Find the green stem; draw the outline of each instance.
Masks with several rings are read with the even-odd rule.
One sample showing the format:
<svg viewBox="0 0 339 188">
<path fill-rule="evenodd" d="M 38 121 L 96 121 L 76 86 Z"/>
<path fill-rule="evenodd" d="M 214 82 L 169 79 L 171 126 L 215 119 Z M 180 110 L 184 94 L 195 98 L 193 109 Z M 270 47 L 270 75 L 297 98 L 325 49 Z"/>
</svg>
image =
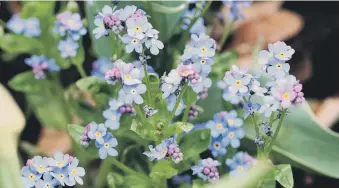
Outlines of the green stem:
<svg viewBox="0 0 339 188">
<path fill-rule="evenodd" d="M 203 9 L 199 15 L 196 15 L 198 8 L 195 12 L 193 18 L 187 28 L 184 32 L 179 42 L 179 50 L 183 49 L 184 46 L 190 34 L 190 30 L 198 19 L 199 18 L 204 16 L 212 3 L 212 1 L 207 1 L 207 2 Z"/>
<path fill-rule="evenodd" d="M 176 100 L 175 106 L 174 107 L 170 115 L 170 119 L 169 117 L 167 124 L 169 124 L 173 118 L 178 107 L 184 93 L 188 85 L 187 84 L 186 82 L 182 90 Z"/>
<path fill-rule="evenodd" d="M 268 156 L 269 155 L 271 151 L 275 141 L 279 133 L 280 129 L 282 125 L 282 123 L 286 115 L 287 111 L 287 109 L 284 109 L 280 117 L 280 120 L 275 131 L 270 144 L 268 147 L 266 155 Z"/>
<path fill-rule="evenodd" d="M 270 123 L 269 123 L 272 128 L 274 120 L 275 112 L 272 112 L 271 116 L 270 117 Z"/>
<path fill-rule="evenodd" d="M 151 103 L 152 107 L 156 107 L 154 105 L 154 100 L 151 99 L 153 99 L 151 93 L 151 88 L 149 79 L 148 75 L 147 66 L 147 62 L 145 62 L 143 66 L 144 70 L 145 78 L 147 89 L 147 93 L 148 101 Z"/>
<path fill-rule="evenodd" d="M 4 22 L 1 18 L 0 20 L 0 25 L 1 25 L 5 28 L 11 32 L 14 32 L 7 26 L 6 22 Z"/>
<path fill-rule="evenodd" d="M 87 76 L 82 66 L 78 64 L 75 65 L 82 78 L 88 77 Z"/>
<path fill-rule="evenodd" d="M 231 21 L 227 23 L 224 30 L 223 34 L 219 42 L 218 49 L 220 52 L 222 49 L 222 48 L 228 37 L 231 32 L 231 30 L 233 25 L 233 21 Z"/>
<path fill-rule="evenodd" d="M 193 105 L 187 105 L 185 110 L 184 113 L 182 120 L 182 122 L 187 122 L 188 121 L 188 117 L 190 109 L 192 106 Z"/>
<path fill-rule="evenodd" d="M 136 112 L 136 114 L 140 119 L 143 124 L 147 124 L 147 120 L 144 115 L 140 109 L 139 105 L 135 104 L 132 105 Z"/>
<path fill-rule="evenodd" d="M 111 162 L 109 159 L 106 159 L 102 161 L 99 169 L 98 179 L 96 184 L 96 188 L 100 188 L 104 186 L 107 180 L 107 176 L 108 174 L 111 170 L 112 163 Z"/>
</svg>

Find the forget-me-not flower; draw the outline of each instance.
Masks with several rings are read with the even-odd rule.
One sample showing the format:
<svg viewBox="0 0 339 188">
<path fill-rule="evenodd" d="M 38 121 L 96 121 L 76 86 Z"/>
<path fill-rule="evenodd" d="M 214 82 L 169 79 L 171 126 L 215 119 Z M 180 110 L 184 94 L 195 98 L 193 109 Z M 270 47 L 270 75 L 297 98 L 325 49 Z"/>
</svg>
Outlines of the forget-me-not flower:
<svg viewBox="0 0 339 188">
<path fill-rule="evenodd" d="M 126 63 L 122 62 L 117 66 L 119 70 L 120 68 L 121 74 L 121 78 L 122 80 L 124 85 L 133 85 L 142 83 L 142 75 L 143 77 L 141 70 L 137 68 L 136 69 L 132 63 Z"/>
<path fill-rule="evenodd" d="M 40 56 L 34 55 L 29 58 L 26 58 L 24 63 L 32 67 L 33 71 L 34 74 L 36 79 L 42 79 L 46 77 L 46 71 L 53 71 L 51 72 L 59 71 L 60 69 L 60 68 L 56 63 L 54 59 L 48 59 L 44 56 Z"/>
<path fill-rule="evenodd" d="M 239 148 L 240 146 L 240 139 L 244 138 L 245 134 L 245 131 L 241 128 L 239 128 L 229 127 L 227 131 L 226 130 L 225 135 L 222 142 L 224 142 L 225 145 L 231 145 L 232 148 Z"/>
<path fill-rule="evenodd" d="M 141 104 L 144 102 L 142 97 L 140 95 L 146 92 L 146 88 L 145 84 L 138 84 L 140 85 L 126 86 L 128 85 L 123 86 L 123 87 L 119 92 L 119 100 L 121 100 L 121 102 L 128 104 L 132 104 L 133 102 L 137 104 Z"/>
<path fill-rule="evenodd" d="M 83 180 L 80 178 L 83 177 L 85 174 L 85 169 L 82 167 L 78 167 L 79 164 L 79 160 L 77 158 L 73 158 L 69 165 L 67 169 L 68 171 L 69 178 L 70 184 L 69 186 L 73 186 L 77 183 L 76 182 L 81 185 L 83 185 Z"/>
<path fill-rule="evenodd" d="M 35 18 L 36 17 L 32 17 L 25 20 L 25 27 L 24 32 L 23 34 L 27 36 L 32 37 L 40 36 L 41 31 L 40 28 L 40 23 L 39 19 Z"/>
<path fill-rule="evenodd" d="M 64 40 L 61 40 L 58 45 L 58 49 L 62 55 L 60 56 L 64 58 L 75 57 L 77 53 L 77 49 L 79 48 L 79 44 L 74 41 L 73 40 L 72 38 L 68 38 Z"/>
<path fill-rule="evenodd" d="M 131 53 L 131 52 L 135 51 L 140 54 L 142 53 L 143 46 L 142 45 L 143 41 L 140 40 L 136 38 L 134 38 L 126 34 L 122 36 L 121 39 L 124 44 L 126 44 L 126 45 L 125 49 L 127 53 Z"/>
<path fill-rule="evenodd" d="M 269 44 L 268 47 L 268 52 L 267 50 L 263 50 L 259 52 L 259 59 L 258 59 L 260 64 L 265 65 L 275 59 L 282 61 L 287 61 L 291 59 L 293 54 L 295 53 L 295 50 L 293 49 L 285 43 L 280 41 L 277 42 L 272 44 Z"/>
<path fill-rule="evenodd" d="M 177 98 L 173 93 L 171 96 L 170 94 L 170 96 L 166 98 L 167 103 L 167 107 L 169 111 L 172 111 L 174 109 Z M 186 108 L 186 106 L 183 101 L 182 99 L 181 99 L 175 112 L 175 116 L 176 116 L 180 115 L 185 108 Z"/>
<path fill-rule="evenodd" d="M 250 75 L 246 74 L 246 72 L 240 69 L 236 66 L 234 65 L 230 71 L 226 73 L 224 79 L 223 79 L 229 86 L 228 88 L 231 93 L 239 94 L 244 95 L 249 91 L 248 85 L 250 84 L 251 79 L 252 79 Z"/>
<path fill-rule="evenodd" d="M 220 162 L 211 158 L 206 158 L 208 159 L 202 159 L 198 161 L 198 164 L 190 168 L 193 172 L 193 175 L 198 174 L 196 175 L 204 181 L 208 180 L 209 182 L 213 182 L 219 179 L 219 173 L 217 167 L 218 166 L 222 165 L 221 164 Z"/>
<path fill-rule="evenodd" d="M 98 39 L 102 37 L 103 36 L 108 36 L 109 32 L 105 27 L 103 19 L 103 17 L 97 17 L 94 19 L 94 23 L 96 27 L 97 26 L 93 31 L 93 33 L 96 39 Z"/>
<path fill-rule="evenodd" d="M 225 155 L 227 152 L 226 148 L 227 146 L 227 142 L 226 144 L 223 140 L 223 136 L 219 135 L 221 136 L 216 137 L 212 137 L 211 145 L 209 146 L 209 150 L 211 151 L 213 156 L 215 157 Z"/>
<path fill-rule="evenodd" d="M 252 103 L 251 101 L 247 101 L 247 103 L 246 101 L 243 108 L 244 112 L 244 119 L 247 119 L 249 115 L 255 114 L 254 113 L 254 112 L 259 110 L 261 106 L 260 105 L 256 103 Z"/>
<path fill-rule="evenodd" d="M 34 170 L 40 174 L 42 174 L 46 172 L 48 172 L 52 170 L 52 168 L 48 167 L 49 163 L 48 164 L 48 159 L 46 157 L 42 158 L 41 156 L 35 156 L 32 160 L 33 164 L 32 162 L 31 167 L 33 167 Z"/>
<path fill-rule="evenodd" d="M 57 179 L 53 178 L 54 177 L 49 174 L 51 173 L 45 173 L 43 176 L 43 180 L 41 179 L 37 180 L 36 184 L 35 185 L 36 188 L 53 188 L 60 184 L 59 183 Z"/>
<path fill-rule="evenodd" d="M 155 38 L 151 38 L 147 40 L 146 39 L 145 45 L 149 50 L 150 48 L 150 52 L 154 55 L 158 55 L 159 53 L 159 49 L 163 49 L 164 48 L 164 44 L 159 40 L 158 41 L 157 37 L 153 37 Z"/>
<path fill-rule="evenodd" d="M 120 121 L 121 113 L 117 110 L 113 110 L 110 108 L 108 109 L 104 111 L 103 110 L 103 115 L 106 120 L 105 121 L 105 126 L 110 129 L 113 130 L 118 130 L 120 126 Z"/>
<path fill-rule="evenodd" d="M 48 161 L 49 166 L 50 166 L 62 169 L 64 167 L 67 165 L 68 165 L 70 158 L 71 157 L 67 154 L 64 155 L 63 153 L 58 151 L 54 153 L 54 158 L 49 158 Z"/>
<path fill-rule="evenodd" d="M 93 61 L 92 68 L 92 76 L 94 76 L 98 77 L 102 79 L 105 79 L 105 76 L 106 72 L 113 68 L 113 63 L 106 57 L 101 57 L 94 62 Z"/>
<path fill-rule="evenodd" d="M 162 159 L 166 157 L 167 151 L 168 149 L 166 144 L 165 141 L 162 141 L 161 143 L 154 148 L 153 145 L 149 145 L 149 150 L 151 151 L 146 151 L 142 153 L 147 156 L 152 162 L 154 159 L 158 160 Z"/>
<path fill-rule="evenodd" d="M 256 162 L 257 161 L 246 152 L 237 152 L 232 159 L 226 159 L 225 163 L 230 169 L 231 170 L 230 175 L 240 175 L 244 173 L 249 167 L 253 166 Z"/>
<path fill-rule="evenodd" d="M 298 84 L 298 82 L 294 76 L 293 75 L 289 75 L 282 79 L 280 79 L 276 81 L 277 85 L 273 86 L 271 89 L 272 96 L 276 98 L 276 99 L 280 101 L 282 107 L 284 108 L 288 108 L 291 106 L 292 102 L 297 96 L 295 91 L 294 90 L 294 85 Z"/>
<path fill-rule="evenodd" d="M 285 61 L 274 60 L 270 62 L 268 67 L 267 68 L 267 73 L 271 76 L 276 77 L 274 78 L 279 79 L 284 77 L 289 74 L 290 66 L 289 64 L 284 62 Z"/>
<path fill-rule="evenodd" d="M 101 144 L 100 144 L 96 142 L 95 144 L 98 149 L 99 149 L 99 155 L 100 159 L 104 159 L 107 158 L 107 155 L 112 156 L 117 156 L 118 154 L 117 150 L 113 148 L 116 147 L 118 144 L 117 139 L 113 137 L 113 135 L 109 133 L 104 136 L 104 142 Z"/>
<path fill-rule="evenodd" d="M 263 99 L 263 103 L 258 111 L 259 113 L 264 115 L 266 117 L 270 117 L 272 113 L 272 112 L 276 112 L 280 106 L 279 101 L 278 101 L 272 96 L 264 96 Z"/>
<path fill-rule="evenodd" d="M 211 129 L 211 133 L 212 137 L 218 137 L 219 135 L 223 135 L 225 132 L 226 134 L 226 132 L 228 128 L 226 126 L 225 122 L 221 121 L 214 121 L 210 120 L 206 123 L 206 127 Z"/>
<path fill-rule="evenodd" d="M 29 167 L 25 166 L 26 167 L 23 167 L 21 171 L 22 179 L 23 186 L 26 188 L 29 188 L 34 187 L 35 184 L 37 180 L 41 178 L 41 174 L 38 173 L 31 170 Z"/>
<path fill-rule="evenodd" d="M 106 134 L 107 133 L 107 129 L 104 124 L 97 124 L 93 122 L 92 122 L 90 126 L 90 131 L 89 129 L 88 136 L 89 138 L 94 140 L 100 144 L 103 144 L 104 143 L 104 139 L 103 138 Z"/>
</svg>

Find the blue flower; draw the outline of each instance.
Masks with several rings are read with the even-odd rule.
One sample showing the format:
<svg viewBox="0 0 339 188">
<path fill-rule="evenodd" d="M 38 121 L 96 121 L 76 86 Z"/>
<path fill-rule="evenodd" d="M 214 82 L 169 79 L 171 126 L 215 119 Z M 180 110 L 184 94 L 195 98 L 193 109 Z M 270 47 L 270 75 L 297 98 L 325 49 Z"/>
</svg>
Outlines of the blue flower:
<svg viewBox="0 0 339 188">
<path fill-rule="evenodd" d="M 126 21 L 127 31 L 128 35 L 134 38 L 141 40 L 145 38 L 146 36 L 145 34 L 148 29 L 152 27 L 152 25 L 146 20 L 148 19 L 129 19 Z"/>
<path fill-rule="evenodd" d="M 194 65 L 197 69 L 199 73 L 199 74 L 203 75 L 207 75 L 211 72 L 212 68 L 211 66 L 214 62 L 214 59 L 212 58 L 203 58 L 196 56 L 195 55 L 192 59 L 192 60 L 194 63 Z"/>
<path fill-rule="evenodd" d="M 77 53 L 77 49 L 79 48 L 79 44 L 75 42 L 74 42 L 72 38 L 68 38 L 65 40 L 61 40 L 58 45 L 58 49 L 61 53 L 62 58 L 75 57 Z"/>
<path fill-rule="evenodd" d="M 227 84 L 230 92 L 235 94 L 246 95 L 249 91 L 248 85 L 249 85 L 252 78 L 250 75 L 246 74 L 246 71 L 240 69 L 236 66 L 234 65 L 230 71 L 226 73 L 224 79 L 223 79 Z"/>
<path fill-rule="evenodd" d="M 191 28 L 190 31 L 191 34 L 195 34 L 206 33 L 207 29 L 205 25 L 204 24 L 204 19 L 200 17 L 201 18 L 198 18 Z M 193 17 L 196 11 L 196 9 L 194 8 L 190 10 L 188 9 L 185 10 L 182 21 L 183 21 L 183 25 L 180 27 L 184 30 L 187 30 L 189 23 L 190 25 L 191 20 Z M 200 14 L 200 10 L 198 10 L 197 15 Z"/>
<path fill-rule="evenodd" d="M 121 100 L 121 102 L 128 104 L 132 104 L 133 102 L 137 104 L 141 104 L 144 102 L 142 97 L 139 95 L 146 92 L 146 88 L 145 84 L 140 84 L 138 85 L 130 86 L 124 85 L 122 89 L 119 92 L 119 100 Z"/>
<path fill-rule="evenodd" d="M 38 172 L 30 171 L 32 170 L 28 167 L 26 166 L 24 167 L 23 167 L 21 171 L 23 186 L 26 188 L 30 188 L 34 186 L 37 180 L 41 178 L 41 174 L 36 173 Z"/>
<path fill-rule="evenodd" d="M 252 103 L 251 101 L 247 101 L 247 103 L 246 101 L 243 108 L 244 110 L 244 119 L 247 119 L 249 115 L 250 115 L 254 114 L 254 112 L 259 110 L 261 106 L 260 105 L 256 103 Z"/>
<path fill-rule="evenodd" d="M 212 137 L 218 137 L 220 135 L 224 135 L 222 134 L 226 133 L 227 129 L 226 125 L 224 121 L 219 121 L 215 122 L 215 121 L 210 120 L 206 123 L 206 127 L 211 129 L 211 133 Z"/>
<path fill-rule="evenodd" d="M 206 78 L 200 77 L 197 83 L 196 84 L 192 84 L 192 81 L 191 83 L 193 91 L 197 93 L 201 92 L 204 88 L 208 88 L 207 89 L 211 87 L 212 85 L 212 80 L 210 78 Z"/>
<path fill-rule="evenodd" d="M 269 64 L 270 66 L 267 67 L 267 73 L 272 76 L 278 79 L 285 77 L 287 75 L 288 75 L 290 69 L 290 65 L 289 64 L 284 62 L 285 61 L 276 60 L 272 60 L 274 61 L 270 61 Z"/>
<path fill-rule="evenodd" d="M 248 1 L 244 1 L 230 0 L 223 0 L 223 4 L 227 7 L 230 8 L 229 19 L 233 21 L 240 20 L 244 19 L 244 14 L 243 16 L 242 10 L 245 6 L 246 7 L 250 6 L 252 2 Z"/>
<path fill-rule="evenodd" d="M 228 128 L 227 132 L 226 132 L 224 137 L 223 140 L 224 144 L 229 145 L 231 145 L 232 148 L 239 148 L 240 146 L 240 139 L 244 138 L 245 134 L 244 130 L 241 128 Z"/>
<path fill-rule="evenodd" d="M 114 65 L 113 64 L 107 57 L 101 57 L 94 62 L 93 61 L 92 68 L 92 76 L 95 76 L 104 80 L 105 79 L 105 75 L 108 70 L 112 69 Z"/>
<path fill-rule="evenodd" d="M 118 130 L 120 126 L 120 121 L 121 113 L 116 110 L 108 109 L 104 111 L 103 110 L 103 115 L 106 120 L 105 123 L 105 127 L 106 127 L 112 130 Z"/>
<path fill-rule="evenodd" d="M 167 108 L 170 112 L 171 111 L 174 109 L 177 98 L 173 93 L 171 96 L 170 94 L 170 96 L 166 98 L 167 104 Z M 177 116 L 181 114 L 182 112 L 186 107 L 186 106 L 183 101 L 182 98 L 179 103 L 178 107 L 175 112 L 175 116 Z"/>
<path fill-rule="evenodd" d="M 104 137 L 106 135 L 107 129 L 104 124 L 96 124 L 95 122 L 91 122 L 93 123 L 91 124 L 90 129 L 88 133 L 88 137 L 91 139 L 93 139 L 100 144 L 103 144 L 104 142 L 103 136 Z"/>
<path fill-rule="evenodd" d="M 181 77 L 176 69 L 172 69 L 168 75 L 167 76 L 165 75 L 161 77 L 161 90 L 163 93 L 163 98 L 166 98 L 170 96 L 170 95 L 175 93 L 178 89 L 179 85 L 182 80 L 182 77 Z"/>
<path fill-rule="evenodd" d="M 53 188 L 59 185 L 59 183 L 57 179 L 53 178 L 53 176 L 49 173 L 45 173 L 43 176 L 43 180 L 41 179 L 38 180 L 35 185 L 36 188 Z"/>
<path fill-rule="evenodd" d="M 199 160 L 197 165 L 194 166 L 190 169 L 193 171 L 193 175 L 197 174 L 199 178 L 200 178 L 204 181 L 208 180 L 209 182 L 213 182 L 219 179 L 219 173 L 217 167 L 218 166 L 222 165 L 221 164 L 220 162 L 211 158 L 206 158 L 208 159 L 203 159 Z"/>
<path fill-rule="evenodd" d="M 142 153 L 147 156 L 152 162 L 154 159 L 158 160 L 162 159 L 166 157 L 167 151 L 168 149 L 166 144 L 165 141 L 162 141 L 161 143 L 154 148 L 153 145 L 149 145 L 149 150 L 151 151 L 146 151 Z"/>
<path fill-rule="evenodd" d="M 68 12 L 64 12 L 57 15 L 57 20 L 55 23 L 55 27 L 54 31 L 58 33 L 62 36 L 65 36 L 67 32 L 68 33 L 69 33 L 72 39 L 75 40 L 79 40 L 81 36 L 86 34 L 87 32 L 86 28 L 84 27 L 79 13 L 74 13 L 67 11 Z"/>
<path fill-rule="evenodd" d="M 46 70 L 54 72 L 60 70 L 60 67 L 56 64 L 54 59 L 48 59 L 44 56 L 40 56 L 34 55 L 29 58 L 27 58 L 25 59 L 25 63 L 33 68 L 33 72 L 35 76 L 36 79 L 42 79 L 46 77 L 46 73 L 45 72 Z"/>
<path fill-rule="evenodd" d="M 14 14 L 11 18 L 7 23 L 8 28 L 12 30 L 14 33 L 18 34 L 22 34 L 25 28 L 25 20 L 21 19 L 19 14 Z"/>
<path fill-rule="evenodd" d="M 243 124 L 243 120 L 237 117 L 237 112 L 234 110 L 232 110 L 228 112 L 221 112 L 221 113 L 224 118 L 225 122 L 226 122 L 228 127 L 233 128 L 237 128 L 242 126 Z"/>
<path fill-rule="evenodd" d="M 226 149 L 227 145 L 224 141 L 223 143 L 223 136 L 219 135 L 221 136 L 216 137 L 212 137 L 211 145 L 209 146 L 209 150 L 211 150 L 213 156 L 215 157 L 224 155 L 228 152 L 227 151 Z"/>
<path fill-rule="evenodd" d="M 48 158 L 48 162 L 49 166 L 54 167 L 56 167 L 53 169 L 59 169 L 57 168 L 61 169 L 67 165 L 68 165 L 70 158 L 71 157 L 67 154 L 64 155 L 62 152 L 55 152 L 54 155 L 54 159 L 52 158 Z"/>
<path fill-rule="evenodd" d="M 253 166 L 256 162 L 257 161 L 248 154 L 249 153 L 243 152 L 237 152 L 232 159 L 226 159 L 225 163 L 230 169 L 231 170 L 230 173 L 231 176 L 236 175 L 240 175 L 244 173 L 249 167 Z"/>
<path fill-rule="evenodd" d="M 69 178 L 68 173 L 68 172 L 67 168 L 54 168 L 52 172 L 50 173 L 58 182 L 60 184 L 63 186 L 65 186 L 65 184 L 71 186 L 72 184 L 72 183 Z M 67 164 L 68 166 L 68 163 Z"/>
<path fill-rule="evenodd" d="M 40 174 L 42 174 L 48 172 L 52 170 L 52 168 L 48 167 L 49 163 L 48 164 L 48 159 L 46 157 L 42 158 L 41 156 L 35 156 L 32 160 L 33 162 L 31 166 L 32 167 L 33 167 L 32 169 Z"/>
<path fill-rule="evenodd" d="M 123 82 L 124 85 L 128 85 L 129 86 L 139 84 L 143 83 L 142 82 L 142 78 L 144 75 L 142 74 L 141 67 L 137 68 L 131 63 L 126 63 L 122 62 L 119 64 L 117 64 L 118 69 L 121 71 L 121 78 Z"/>
<path fill-rule="evenodd" d="M 121 39 L 124 44 L 126 44 L 126 45 L 125 49 L 127 53 L 131 53 L 131 52 L 135 51 L 140 54 L 142 53 L 143 46 L 142 45 L 143 41 L 140 40 L 136 38 L 134 38 L 126 34 L 122 36 Z"/>
<path fill-rule="evenodd" d="M 41 31 L 40 28 L 40 23 L 38 19 L 34 17 L 32 17 L 25 20 L 25 27 L 24 32 L 23 34 L 27 36 L 32 37 L 40 36 Z"/>
<path fill-rule="evenodd" d="M 143 78 L 145 74 L 144 71 L 142 62 L 145 61 L 145 58 L 141 56 L 139 56 L 139 59 L 141 60 L 136 60 L 131 63 L 135 66 L 133 67 L 141 71 L 140 75 L 141 77 L 142 78 Z M 147 70 L 148 74 L 154 75 L 158 77 L 160 76 L 155 72 L 155 71 L 152 66 L 148 65 L 147 66 Z"/>
<path fill-rule="evenodd" d="M 113 98 L 111 98 L 108 103 L 109 105 L 109 109 L 113 110 L 114 111 L 119 109 L 119 108 L 124 104 L 120 102 L 120 101 Z"/>
<path fill-rule="evenodd" d="M 152 38 L 148 39 L 150 40 L 146 40 L 145 45 L 148 49 L 150 49 L 151 54 L 156 55 L 160 54 L 159 53 L 159 49 L 163 49 L 164 48 L 164 44 L 159 40 L 157 39 L 159 38 L 156 37 Z"/>
<path fill-rule="evenodd" d="M 93 31 L 93 33 L 96 39 L 98 39 L 102 37 L 102 36 L 106 36 L 110 33 L 109 32 L 105 27 L 103 19 L 103 17 L 97 17 L 94 19 L 94 23 L 96 27 L 97 26 Z"/>
<path fill-rule="evenodd" d="M 81 185 L 83 185 L 83 180 L 80 178 L 83 177 L 85 174 L 85 169 L 82 167 L 78 167 L 79 161 L 77 158 L 73 158 L 67 169 L 68 170 L 68 174 L 70 183 L 68 186 L 73 186 L 77 183 L 74 182 L 76 182 Z"/>
<path fill-rule="evenodd" d="M 198 35 L 200 36 L 194 35 L 192 35 L 193 39 L 192 43 L 194 44 L 193 52 L 199 56 L 199 57 L 208 58 L 213 57 L 215 54 L 215 41 L 209 37 L 209 36 L 204 33 L 202 33 Z"/>
<path fill-rule="evenodd" d="M 295 53 L 295 50 L 293 49 L 285 43 L 280 41 L 277 42 L 272 44 L 269 44 L 268 47 L 268 52 L 267 50 L 263 50 L 259 52 L 259 59 L 258 59 L 260 64 L 265 65 L 272 61 L 273 60 L 287 61 L 291 59 L 293 54 Z"/>
<path fill-rule="evenodd" d="M 279 109 L 280 105 L 279 101 L 278 101 L 272 96 L 264 96 L 263 99 L 263 106 L 262 104 L 258 112 L 266 117 L 270 117 L 272 113 L 272 112 L 276 112 Z"/>
</svg>

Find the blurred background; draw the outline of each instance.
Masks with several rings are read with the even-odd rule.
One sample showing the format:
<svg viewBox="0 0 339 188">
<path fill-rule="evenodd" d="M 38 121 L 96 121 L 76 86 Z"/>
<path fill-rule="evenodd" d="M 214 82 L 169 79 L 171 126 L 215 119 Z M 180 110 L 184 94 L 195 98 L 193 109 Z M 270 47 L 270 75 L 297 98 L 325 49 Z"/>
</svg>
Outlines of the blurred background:
<svg viewBox="0 0 339 188">
<path fill-rule="evenodd" d="M 252 6 L 244 10 L 245 19 L 235 23 L 231 36 L 223 47 L 224 50 L 235 48 L 240 56 L 237 64 L 249 66 L 252 62 L 251 55 L 253 48 L 259 39 L 263 40 L 263 46 L 277 41 L 282 40 L 297 51 L 290 62 L 292 73 L 303 82 L 305 97 L 311 100 L 312 108 L 320 124 L 339 133 L 339 125 L 338 121 L 339 113 L 339 68 L 338 63 L 339 55 L 338 51 L 339 37 L 339 2 L 289 2 L 254 2 Z M 11 93 L 25 115 L 27 119 L 25 128 L 21 135 L 21 141 L 38 145 L 39 151 L 50 154 L 57 148 L 64 152 L 70 151 L 71 141 L 67 134 L 42 127 L 26 103 L 24 95 L 8 88 L 7 83 L 13 76 L 30 68 L 23 63 L 25 56 L 9 57 L 4 56 L 1 52 L 0 65 L 0 81 Z M 339 187 L 339 180 L 329 178 L 305 172 L 294 168 L 295 187 L 299 188 L 306 187 Z M 211 14 L 207 23 L 212 25 L 212 37 L 216 40 L 220 39 L 223 29 L 222 23 L 228 15 L 228 10 L 221 2 L 215 1 L 212 5 L 212 12 L 220 12 L 221 14 Z M 10 2 L 1 2 L 0 9 L 0 18 L 7 22 L 13 13 L 20 11 L 20 3 L 14 1 Z M 95 59 L 90 52 L 90 40 L 87 34 L 84 39 L 84 45 L 86 49 L 86 60 L 84 64 L 86 72 L 90 73 L 92 64 Z M 62 82 L 66 86 L 80 78 L 74 67 L 73 67 L 62 72 Z M 25 162 L 28 158 L 28 154 L 19 147 L 20 155 Z M 84 2 L 79 2 L 82 15 L 84 15 Z"/>
</svg>

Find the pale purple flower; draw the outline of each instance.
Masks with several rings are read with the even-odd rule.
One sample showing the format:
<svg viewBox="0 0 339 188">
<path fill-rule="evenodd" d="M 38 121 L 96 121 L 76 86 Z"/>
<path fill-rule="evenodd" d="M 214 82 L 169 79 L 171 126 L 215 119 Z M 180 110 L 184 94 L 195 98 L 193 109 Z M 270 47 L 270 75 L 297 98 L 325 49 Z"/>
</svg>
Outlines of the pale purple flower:
<svg viewBox="0 0 339 188">
<path fill-rule="evenodd" d="M 68 186 L 73 186 L 77 183 L 76 182 L 81 185 L 83 185 L 83 180 L 80 178 L 83 177 L 85 174 L 85 169 L 82 167 L 78 167 L 79 163 L 79 160 L 77 158 L 73 158 L 68 167 L 67 167 L 69 178 L 70 184 L 69 182 Z"/>
<path fill-rule="evenodd" d="M 106 120 L 105 121 L 105 127 L 106 127 L 112 130 L 118 130 L 120 126 L 120 121 L 121 113 L 119 111 L 115 110 L 114 110 L 110 108 L 111 109 L 108 109 L 104 111 L 103 110 L 103 115 Z"/>
<path fill-rule="evenodd" d="M 288 76 L 282 79 L 276 81 L 277 85 L 273 86 L 271 90 L 272 96 L 276 98 L 279 102 L 280 101 L 282 107 L 284 108 L 288 108 L 291 106 L 292 102 L 297 96 L 296 92 L 294 90 L 294 85 L 298 83 L 295 77 L 291 75 Z"/>
<path fill-rule="evenodd" d="M 164 44 L 159 40 L 156 38 L 151 38 L 147 40 L 146 39 L 145 45 L 149 50 L 150 48 L 150 52 L 154 55 L 158 55 L 159 53 L 159 49 L 163 49 L 164 48 Z"/>
<path fill-rule="evenodd" d="M 99 144 L 103 144 L 104 140 L 103 138 L 106 134 L 107 133 L 107 129 L 104 124 L 100 123 L 102 124 L 97 124 L 93 122 L 90 127 L 90 129 L 88 133 L 88 137 L 91 139 L 95 140 Z"/>
<path fill-rule="evenodd" d="M 127 31 L 128 35 L 139 40 L 141 40 L 145 38 L 146 36 L 146 34 L 145 34 L 149 28 L 152 28 L 152 25 L 145 19 L 129 19 L 126 21 Z"/>
<path fill-rule="evenodd" d="M 152 162 L 154 159 L 158 160 L 162 159 L 166 157 L 167 151 L 168 149 L 166 144 L 165 141 L 162 141 L 161 143 L 154 148 L 153 145 L 149 145 L 149 150 L 151 151 L 146 151 L 142 153 L 147 156 Z"/>
<path fill-rule="evenodd" d="M 231 93 L 243 95 L 247 94 L 249 90 L 248 85 L 249 85 L 252 78 L 250 75 L 246 74 L 246 71 L 238 68 L 238 67 L 234 65 L 231 70 L 225 73 L 225 76 L 223 80 L 229 85 L 228 88 Z"/>
<path fill-rule="evenodd" d="M 273 61 L 269 62 L 269 66 L 267 67 L 267 71 L 269 75 L 275 77 L 277 79 L 279 79 L 284 77 L 289 74 L 290 66 L 289 64 L 284 62 L 285 61 L 275 60 L 271 60 Z"/>
<path fill-rule="evenodd" d="M 122 36 L 121 39 L 124 44 L 126 44 L 126 45 L 125 49 L 127 53 L 131 53 L 131 52 L 135 51 L 140 54 L 142 53 L 143 46 L 142 45 L 143 41 L 140 40 L 136 38 L 134 38 L 126 34 Z"/>
<path fill-rule="evenodd" d="M 259 63 L 263 65 L 267 64 L 271 61 L 275 59 L 274 58 L 281 61 L 286 61 L 290 60 L 292 56 L 295 52 L 296 51 L 289 46 L 284 43 L 284 42 L 279 41 L 271 45 L 270 43 L 268 46 L 268 52 L 267 50 L 263 50 L 259 52 Z"/>
<path fill-rule="evenodd" d="M 60 56 L 64 58 L 75 57 L 77 53 L 77 49 L 79 48 L 79 44 L 74 41 L 73 40 L 72 38 L 68 38 L 64 40 L 61 40 L 58 45 L 58 49 L 62 55 Z"/>
<path fill-rule="evenodd" d="M 146 92 L 146 88 L 145 84 L 140 84 L 138 85 L 129 86 L 125 85 L 123 87 L 119 92 L 119 100 L 121 100 L 121 102 L 128 104 L 132 104 L 133 102 L 137 104 L 142 104 L 144 101 L 140 94 L 142 94 Z"/>
<path fill-rule="evenodd" d="M 276 112 L 280 106 L 280 104 L 278 100 L 277 100 L 272 96 L 264 96 L 263 99 L 263 103 L 258 111 L 258 112 L 262 114 L 266 117 L 270 117 L 272 113 L 272 112 Z"/>
</svg>

